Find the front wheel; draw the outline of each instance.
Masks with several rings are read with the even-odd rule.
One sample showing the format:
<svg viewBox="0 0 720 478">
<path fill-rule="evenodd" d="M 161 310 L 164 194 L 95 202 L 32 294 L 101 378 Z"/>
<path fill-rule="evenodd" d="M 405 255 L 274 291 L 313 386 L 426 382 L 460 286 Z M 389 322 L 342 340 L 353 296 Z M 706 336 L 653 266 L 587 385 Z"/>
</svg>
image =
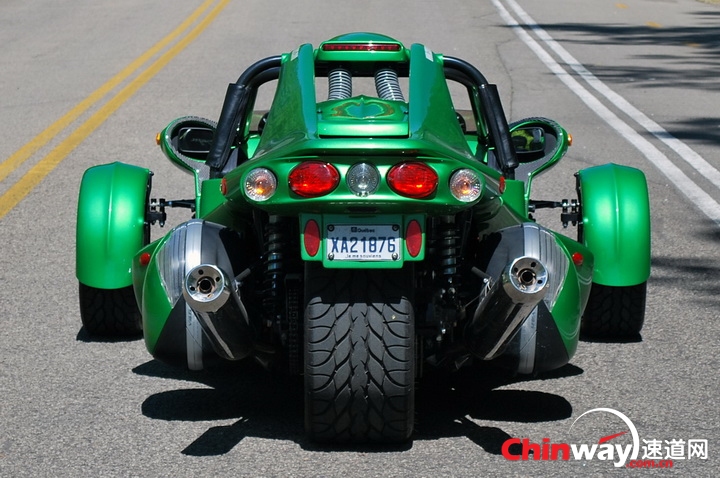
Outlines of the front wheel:
<svg viewBox="0 0 720 478">
<path fill-rule="evenodd" d="M 632 341 L 638 339 L 644 323 L 645 307 L 647 291 L 647 281 L 638 285 L 620 287 L 606 286 L 593 283 L 587 305 L 581 321 L 581 333 L 584 338 L 588 339 Z"/>
<path fill-rule="evenodd" d="M 102 289 L 91 287 L 79 282 L 79 298 L 81 319 L 86 332 L 92 337 L 115 338 L 133 337 L 138 336 L 142 333 L 142 318 L 136 302 L 132 286 L 116 289 Z"/>
<path fill-rule="evenodd" d="M 330 270 L 316 264 L 307 264 L 305 277 L 307 303 L 304 322 L 305 340 L 305 423 L 309 437 L 316 442 L 404 442 L 412 435 L 414 416 L 415 347 L 413 307 L 410 299 L 411 273 L 407 270 Z"/>
</svg>

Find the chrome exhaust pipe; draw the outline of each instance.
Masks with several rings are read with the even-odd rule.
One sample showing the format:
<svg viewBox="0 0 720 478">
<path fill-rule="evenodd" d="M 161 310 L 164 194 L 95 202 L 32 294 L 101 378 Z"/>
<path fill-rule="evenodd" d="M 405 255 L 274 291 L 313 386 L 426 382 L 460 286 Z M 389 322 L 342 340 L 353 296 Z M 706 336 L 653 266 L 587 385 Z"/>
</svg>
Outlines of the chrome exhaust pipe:
<svg viewBox="0 0 720 478">
<path fill-rule="evenodd" d="M 230 279 L 219 267 L 209 264 L 202 264 L 193 268 L 186 274 L 183 286 L 183 295 L 189 307 L 194 311 L 203 330 L 216 352 L 222 357 L 229 360 L 239 360 L 249 355 L 252 350 L 252 336 L 247 312 L 238 292 L 234 279 Z"/>
<path fill-rule="evenodd" d="M 480 297 L 480 301 L 473 317 L 466 330 L 466 338 L 468 346 L 473 354 L 484 360 L 490 360 L 500 355 L 523 323 L 548 292 L 548 272 L 544 265 L 536 258 L 524 256 L 514 260 L 505 269 L 497 282 L 486 278 L 486 285 Z"/>
<path fill-rule="evenodd" d="M 189 271 L 186 276 L 183 290 L 183 294 L 189 306 L 194 310 L 201 312 L 217 312 L 227 301 L 231 294 L 231 287 L 225 275 L 218 267 L 208 264 L 202 264 Z"/>
<path fill-rule="evenodd" d="M 509 297 L 519 303 L 525 303 L 532 302 L 535 304 L 542 300 L 547 292 L 548 276 L 546 268 L 539 260 L 525 256 L 517 259 L 511 263 L 503 273 L 502 278 L 505 290 Z"/>
</svg>

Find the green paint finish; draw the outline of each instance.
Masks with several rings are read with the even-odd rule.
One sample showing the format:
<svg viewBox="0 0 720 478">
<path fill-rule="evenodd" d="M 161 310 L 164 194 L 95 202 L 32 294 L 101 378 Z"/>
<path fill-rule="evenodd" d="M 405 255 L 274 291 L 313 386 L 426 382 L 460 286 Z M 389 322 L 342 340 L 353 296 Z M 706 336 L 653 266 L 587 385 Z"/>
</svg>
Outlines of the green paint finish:
<svg viewBox="0 0 720 478">
<path fill-rule="evenodd" d="M 592 252 L 581 244 L 561 234 L 555 233 L 556 240 L 565 250 L 570 259 L 576 252 L 584 258 L 581 264 L 577 265 L 570 261 L 567 275 L 563 286 L 552 308 L 551 313 L 570 358 L 574 355 L 578 345 L 580 325 L 580 318 L 585 308 L 591 288 L 594 259 Z"/>
<path fill-rule="evenodd" d="M 649 278 L 650 272 L 651 241 L 650 230 L 650 215 L 647 183 L 644 175 L 640 170 L 614 164 L 608 164 L 581 170 L 578 174 L 578 185 L 582 208 L 582 230 L 583 242 L 595 255 L 595 266 L 593 282 L 609 286 L 630 286 L 643 283 Z"/>
<path fill-rule="evenodd" d="M 90 168 L 85 172 L 81 184 L 78 202 L 76 240 L 76 274 L 79 281 L 88 286 L 105 289 L 116 289 L 128 286 L 132 283 L 131 270 L 132 258 L 144 244 L 145 236 L 145 214 L 147 190 L 150 172 L 146 169 L 117 162 Z"/>
</svg>

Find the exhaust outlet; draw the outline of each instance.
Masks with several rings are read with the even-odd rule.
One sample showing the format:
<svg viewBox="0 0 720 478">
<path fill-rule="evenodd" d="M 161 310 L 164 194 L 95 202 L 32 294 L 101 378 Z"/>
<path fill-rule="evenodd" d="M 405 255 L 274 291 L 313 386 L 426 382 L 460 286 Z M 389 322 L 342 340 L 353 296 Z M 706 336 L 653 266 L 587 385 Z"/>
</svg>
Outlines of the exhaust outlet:
<svg viewBox="0 0 720 478">
<path fill-rule="evenodd" d="M 519 303 L 524 303 L 532 301 L 536 303 L 544 297 L 547 291 L 548 275 L 546 268 L 539 260 L 529 257 L 522 257 L 515 260 L 503 273 L 502 280 L 505 285 L 505 290 L 511 298 Z M 537 295 L 541 297 L 537 301 Z"/>
<path fill-rule="evenodd" d="M 480 302 L 472 319 L 466 330 L 467 343 L 473 354 L 485 360 L 490 360 L 500 355 L 532 311 L 545 296 L 548 290 L 548 272 L 543 263 L 534 257 L 524 256 L 514 260 L 505 269 L 498 281 L 488 282 L 480 297 Z"/>
<path fill-rule="evenodd" d="M 231 294 L 231 290 L 230 285 L 222 271 L 214 265 L 203 264 L 195 267 L 187 273 L 185 280 L 183 294 L 189 306 L 199 312 L 217 312 L 227 301 Z"/>
<path fill-rule="evenodd" d="M 218 355 L 229 360 L 239 360 L 249 355 L 252 350 L 252 335 L 246 310 L 232 280 L 217 266 L 208 264 L 202 264 L 193 268 L 186 274 L 183 289 L 183 295 L 188 305 L 194 312 L 204 332 Z"/>
</svg>

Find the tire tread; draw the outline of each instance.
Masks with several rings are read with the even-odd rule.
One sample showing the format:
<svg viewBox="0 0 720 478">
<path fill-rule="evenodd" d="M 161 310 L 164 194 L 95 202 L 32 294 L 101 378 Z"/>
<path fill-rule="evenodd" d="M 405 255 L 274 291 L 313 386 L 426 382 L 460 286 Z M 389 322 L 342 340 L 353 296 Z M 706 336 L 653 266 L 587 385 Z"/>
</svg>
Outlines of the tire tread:
<svg viewBox="0 0 720 478">
<path fill-rule="evenodd" d="M 102 289 L 91 287 L 79 282 L 79 296 L 81 320 L 86 331 L 91 337 L 114 338 L 121 338 L 139 336 L 142 332 L 142 318 L 136 302 L 132 286 L 119 289 Z"/>
<path fill-rule="evenodd" d="M 308 303 L 306 311 L 306 427 L 311 439 L 320 442 L 399 442 L 407 440 L 411 436 L 414 414 L 414 336 L 412 306 L 406 296 L 409 289 L 403 274 L 384 271 L 357 271 L 316 269 L 306 278 Z"/>
<path fill-rule="evenodd" d="M 618 287 L 606 286 L 593 283 L 589 299 L 581 322 L 581 333 L 584 338 L 591 339 L 606 339 L 635 340 L 639 338 L 644 322 L 646 298 L 647 294 L 647 282 L 634 286 Z"/>
</svg>

